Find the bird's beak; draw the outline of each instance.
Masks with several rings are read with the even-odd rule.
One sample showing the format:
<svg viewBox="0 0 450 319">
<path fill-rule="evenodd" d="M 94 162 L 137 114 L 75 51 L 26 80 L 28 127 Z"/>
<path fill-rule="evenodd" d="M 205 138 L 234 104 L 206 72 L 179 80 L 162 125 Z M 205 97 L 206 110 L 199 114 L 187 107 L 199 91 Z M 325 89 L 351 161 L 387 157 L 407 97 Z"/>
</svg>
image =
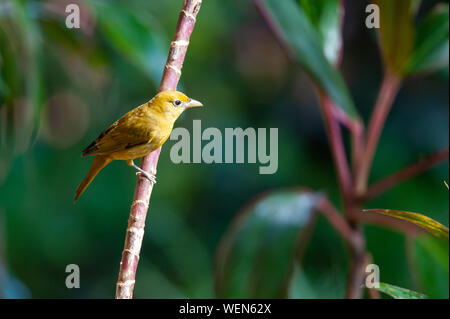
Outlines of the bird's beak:
<svg viewBox="0 0 450 319">
<path fill-rule="evenodd" d="M 204 105 L 200 102 L 196 100 L 192 99 L 191 99 L 187 102 L 186 102 L 185 106 L 186 108 L 199 107 L 203 106 Z"/>
</svg>

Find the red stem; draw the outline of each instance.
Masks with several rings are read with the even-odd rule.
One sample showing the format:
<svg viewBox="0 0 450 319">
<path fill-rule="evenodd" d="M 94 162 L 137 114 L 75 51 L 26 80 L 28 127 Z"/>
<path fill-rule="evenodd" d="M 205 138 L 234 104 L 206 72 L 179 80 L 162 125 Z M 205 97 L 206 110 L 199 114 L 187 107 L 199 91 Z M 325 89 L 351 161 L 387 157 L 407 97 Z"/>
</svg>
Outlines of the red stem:
<svg viewBox="0 0 450 319">
<path fill-rule="evenodd" d="M 339 184 L 343 198 L 344 206 L 348 207 L 349 196 L 351 195 L 352 187 L 352 179 L 348 163 L 341 132 L 338 121 L 334 113 L 334 102 L 325 94 L 320 91 L 319 96 L 321 102 L 325 125 L 328 133 L 329 141 L 335 166 L 337 172 Z M 349 213 L 349 212 L 346 208 L 346 212 Z"/>
<path fill-rule="evenodd" d="M 425 157 L 419 161 L 408 166 L 389 176 L 382 179 L 371 186 L 369 188 L 365 194 L 360 198 L 361 202 L 365 202 L 383 193 L 402 182 L 411 178 L 431 168 L 444 160 L 448 159 L 449 155 L 449 149 L 448 147 L 436 152 L 431 154 Z"/>
<path fill-rule="evenodd" d="M 359 247 L 364 247 L 364 240 L 361 235 L 353 228 L 352 228 L 348 222 L 343 216 L 333 205 L 327 198 L 323 198 L 319 203 L 317 207 L 318 211 L 322 213 L 334 227 L 342 237 L 347 241 L 350 246 Z"/>
<path fill-rule="evenodd" d="M 359 208 L 354 199 L 353 186 L 353 182 L 349 167 L 342 137 L 339 125 L 339 117 L 335 110 L 337 109 L 329 97 L 321 93 L 320 97 L 325 123 L 328 133 L 331 148 L 341 190 L 346 215 L 345 224 L 337 216 L 337 212 L 335 213 L 329 208 L 324 211 L 332 224 L 349 243 L 351 258 L 351 263 L 346 286 L 346 298 L 362 298 L 362 293 L 361 284 L 363 283 L 365 272 L 366 259 L 365 246 L 365 240 L 356 218 L 359 213 Z M 361 139 L 362 131 L 354 136 Z"/>
<path fill-rule="evenodd" d="M 373 288 L 367 288 L 367 286 L 366 286 L 368 294 L 370 299 L 381 299 L 381 295 L 379 291 L 377 289 Z M 367 263 L 369 264 L 373 264 L 373 258 L 371 254 L 369 253 L 367 253 Z"/>
<path fill-rule="evenodd" d="M 139 177 L 136 185 L 134 197 L 131 207 L 125 241 L 116 288 L 116 299 L 131 299 L 133 294 L 135 278 L 144 231 L 144 227 L 151 193 L 154 186 L 147 178 Z M 175 33 L 170 49 L 160 86 L 159 91 L 176 90 L 188 45 L 191 34 L 194 28 L 196 17 L 200 9 L 202 0 L 185 0 L 180 13 Z M 156 168 L 161 148 L 144 157 L 141 162 L 141 168 L 153 174 L 156 174 Z"/>
<path fill-rule="evenodd" d="M 369 262 L 369 258 L 365 251 L 364 247 L 362 250 L 351 249 L 352 261 L 350 266 L 349 273 L 347 280 L 346 291 L 345 298 L 350 299 L 358 299 L 362 298 L 363 289 L 362 289 L 365 277 L 365 270 L 366 266 Z"/>
<path fill-rule="evenodd" d="M 361 166 L 362 157 L 364 153 L 364 126 L 360 123 L 355 122 L 350 128 L 351 135 L 352 141 L 352 171 L 354 172 L 358 172 Z"/>
<path fill-rule="evenodd" d="M 384 77 L 382 83 L 375 105 L 373 114 L 372 114 L 368 128 L 366 144 L 363 156 L 362 157 L 359 169 L 356 176 L 356 194 L 362 194 L 366 191 L 368 179 L 373 159 L 385 122 L 401 83 L 400 78 L 387 71 Z"/>
<path fill-rule="evenodd" d="M 347 114 L 340 109 L 334 106 L 333 113 L 335 118 L 349 130 L 351 134 L 352 144 L 352 171 L 357 172 L 359 168 L 362 156 L 364 152 L 364 124 L 359 120 L 352 118 Z"/>
</svg>

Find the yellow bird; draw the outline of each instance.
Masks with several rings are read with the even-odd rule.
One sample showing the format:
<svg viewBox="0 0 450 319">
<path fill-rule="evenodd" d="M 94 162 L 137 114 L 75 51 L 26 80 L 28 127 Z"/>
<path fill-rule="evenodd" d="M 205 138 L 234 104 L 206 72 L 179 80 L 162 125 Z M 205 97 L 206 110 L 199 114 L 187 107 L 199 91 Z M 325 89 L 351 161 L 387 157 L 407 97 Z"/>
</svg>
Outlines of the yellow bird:
<svg viewBox="0 0 450 319">
<path fill-rule="evenodd" d="M 175 91 L 164 91 L 159 93 L 148 102 L 131 110 L 101 133 L 82 153 L 83 156 L 96 155 L 88 173 L 76 190 L 74 204 L 77 200 L 101 169 L 102 169 L 113 160 L 125 160 L 129 166 L 133 167 L 138 171 L 137 174 L 142 174 L 154 183 L 155 177 L 134 164 L 133 160 L 147 155 L 161 146 L 171 134 L 174 123 L 184 110 L 188 108 L 203 106 L 198 100 L 191 99 L 181 92 Z"/>
</svg>

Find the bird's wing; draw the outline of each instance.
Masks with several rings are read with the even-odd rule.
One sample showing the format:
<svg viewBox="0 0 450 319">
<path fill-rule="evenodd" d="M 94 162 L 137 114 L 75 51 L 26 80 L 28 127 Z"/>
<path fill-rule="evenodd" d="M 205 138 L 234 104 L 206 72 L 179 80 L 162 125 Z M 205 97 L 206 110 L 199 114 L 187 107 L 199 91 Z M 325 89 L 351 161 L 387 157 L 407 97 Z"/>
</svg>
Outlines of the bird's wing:
<svg viewBox="0 0 450 319">
<path fill-rule="evenodd" d="M 120 119 L 114 123 L 103 132 L 83 151 L 83 155 L 93 155 L 91 154 L 105 155 L 125 150 L 143 144 L 148 143 L 152 140 L 153 132 L 156 126 L 154 124 L 143 112 L 139 112 L 139 109 L 135 109 L 124 115 L 121 119 Z"/>
</svg>

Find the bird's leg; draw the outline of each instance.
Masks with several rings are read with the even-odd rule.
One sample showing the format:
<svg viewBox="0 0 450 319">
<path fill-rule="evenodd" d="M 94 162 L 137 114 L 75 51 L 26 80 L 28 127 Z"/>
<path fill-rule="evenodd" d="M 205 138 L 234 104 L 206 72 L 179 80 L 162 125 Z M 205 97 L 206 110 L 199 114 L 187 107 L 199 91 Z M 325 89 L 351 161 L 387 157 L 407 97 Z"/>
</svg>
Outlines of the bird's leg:
<svg viewBox="0 0 450 319">
<path fill-rule="evenodd" d="M 145 177 L 150 181 L 155 184 L 156 182 L 156 177 L 153 175 L 145 171 L 138 166 L 134 164 L 133 160 L 127 160 L 127 164 L 132 167 L 136 169 L 138 172 L 137 171 L 136 175 L 141 175 Z"/>
</svg>

